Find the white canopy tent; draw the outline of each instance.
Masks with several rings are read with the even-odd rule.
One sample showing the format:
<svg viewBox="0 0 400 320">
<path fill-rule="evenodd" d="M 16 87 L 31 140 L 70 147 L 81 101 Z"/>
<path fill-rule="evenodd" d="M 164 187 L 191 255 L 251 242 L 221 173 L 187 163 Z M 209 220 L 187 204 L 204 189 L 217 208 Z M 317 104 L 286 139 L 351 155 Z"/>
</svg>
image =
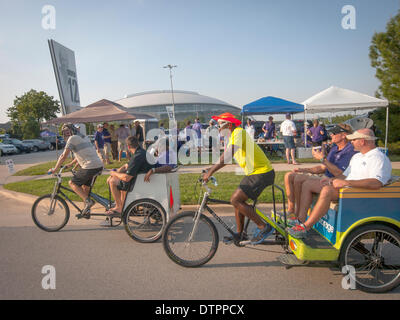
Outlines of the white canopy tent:
<svg viewBox="0 0 400 320">
<path fill-rule="evenodd" d="M 309 98 L 302 103 L 304 106 L 304 119 L 306 119 L 306 114 L 309 113 L 332 112 L 355 111 L 365 109 L 370 109 L 380 107 L 387 107 L 386 118 L 385 151 L 387 147 L 388 123 L 389 115 L 388 100 L 380 99 L 354 91 L 333 86 L 332 86 L 324 90 Z"/>
</svg>

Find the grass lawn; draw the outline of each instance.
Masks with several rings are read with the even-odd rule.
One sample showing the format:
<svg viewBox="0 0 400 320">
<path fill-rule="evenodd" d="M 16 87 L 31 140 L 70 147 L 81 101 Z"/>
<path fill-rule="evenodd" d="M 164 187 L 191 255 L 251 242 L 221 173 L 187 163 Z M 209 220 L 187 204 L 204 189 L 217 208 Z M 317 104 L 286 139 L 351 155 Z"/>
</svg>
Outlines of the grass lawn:
<svg viewBox="0 0 400 320">
<path fill-rule="evenodd" d="M 17 171 L 13 176 L 30 176 L 43 175 L 47 174 L 48 170 L 56 166 L 56 161 L 48 161 L 50 162 L 43 163 L 29 167 L 25 169 Z M 106 165 L 106 169 L 118 168 L 127 163 L 127 159 L 120 162 L 116 161 L 109 165 Z M 319 163 L 319 161 L 312 159 L 298 159 L 297 161 L 300 163 Z M 271 157 L 270 160 L 273 163 L 284 163 L 287 161 L 283 159 Z M 199 163 L 193 164 L 188 164 L 184 166 L 197 165 L 201 164 L 201 163 L 199 158 Z M 71 167 L 67 170 L 63 172 L 71 171 Z M 208 164 L 212 164 L 210 156 L 210 160 Z"/>
<path fill-rule="evenodd" d="M 14 176 L 28 176 L 43 175 L 47 174 L 48 170 L 51 168 L 55 167 L 57 161 L 52 161 L 44 163 L 43 163 L 26 168 L 15 173 Z M 111 164 L 106 166 L 107 169 L 119 168 L 120 167 L 126 163 L 127 163 L 127 160 L 120 161 L 122 162 L 115 161 Z M 65 170 L 64 172 L 72 171 L 70 167 L 69 169 Z M 66 162 L 67 163 L 70 161 Z"/>
<path fill-rule="evenodd" d="M 229 201 L 232 194 L 239 184 L 243 176 L 232 173 L 216 173 L 215 176 L 218 182 L 217 188 L 210 183 L 210 185 L 214 192 L 213 191 L 212 197 L 217 199 Z M 10 190 L 40 196 L 46 194 L 51 193 L 54 185 L 54 179 L 43 179 L 37 180 L 6 184 L 3 188 Z M 179 174 L 181 204 L 197 204 L 199 200 L 199 196 L 201 191 L 200 185 L 196 186 L 196 182 L 200 175 L 195 173 Z M 108 187 L 106 184 L 107 175 L 101 175 L 97 180 L 94 188 L 94 192 L 99 194 L 104 197 L 108 197 Z M 272 202 L 271 186 L 269 187 L 260 195 L 259 202 L 267 203 Z M 275 183 L 283 188 L 283 181 L 285 172 L 276 172 Z M 279 190 L 276 190 L 276 198 L 279 203 L 282 199 Z M 393 175 L 400 176 L 400 169 L 391 171 Z M 71 178 L 63 178 L 63 185 L 68 186 L 67 181 Z M 67 193 L 74 200 L 79 200 L 78 196 Z"/>
</svg>

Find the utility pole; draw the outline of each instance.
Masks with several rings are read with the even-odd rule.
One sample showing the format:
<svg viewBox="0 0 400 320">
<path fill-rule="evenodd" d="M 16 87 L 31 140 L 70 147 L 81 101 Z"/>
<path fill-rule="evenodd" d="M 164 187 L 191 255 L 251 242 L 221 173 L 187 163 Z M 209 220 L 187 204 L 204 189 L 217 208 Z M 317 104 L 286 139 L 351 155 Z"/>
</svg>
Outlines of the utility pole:
<svg viewBox="0 0 400 320">
<path fill-rule="evenodd" d="M 174 95 L 173 90 L 172 73 L 172 68 L 176 68 L 178 66 L 176 65 L 170 65 L 170 64 L 163 67 L 164 68 L 169 68 L 170 76 L 171 90 L 172 98 L 172 102 L 173 118 L 175 122 L 175 110 Z"/>
</svg>

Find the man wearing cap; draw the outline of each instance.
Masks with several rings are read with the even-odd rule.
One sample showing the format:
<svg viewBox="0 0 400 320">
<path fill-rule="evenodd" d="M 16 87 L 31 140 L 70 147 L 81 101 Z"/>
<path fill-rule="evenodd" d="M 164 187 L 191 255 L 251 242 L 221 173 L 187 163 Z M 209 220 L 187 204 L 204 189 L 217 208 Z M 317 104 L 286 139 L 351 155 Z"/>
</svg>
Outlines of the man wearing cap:
<svg viewBox="0 0 400 320">
<path fill-rule="evenodd" d="M 389 158 L 378 149 L 375 144 L 376 138 L 372 130 L 364 128 L 356 131 L 355 133 L 347 136 L 347 139 L 351 141 L 355 150 L 360 152 L 353 156 L 348 167 L 340 176 L 333 178 L 325 177 L 321 181 L 322 188 L 318 199 L 309 217 L 304 223 L 300 223 L 287 230 L 293 237 L 300 238 L 306 237 L 308 230 L 326 214 L 332 201 L 339 199 L 339 189 L 346 187 L 350 187 L 372 189 L 378 189 L 385 185 L 390 179 L 392 168 Z M 307 185 L 303 184 L 302 193 L 302 200 L 311 205 L 312 197 L 316 184 Z"/>
<path fill-rule="evenodd" d="M 314 158 L 322 162 L 320 165 L 310 168 L 297 168 L 290 172 L 286 173 L 284 178 L 286 193 L 288 200 L 288 212 L 287 223 L 292 226 L 299 222 L 305 222 L 306 216 L 306 210 L 310 204 L 305 203 L 301 203 L 302 197 L 302 189 L 304 182 L 316 184 L 321 190 L 322 188 L 319 182 L 322 178 L 318 176 L 311 176 L 308 174 L 319 175 L 323 175 L 330 178 L 342 175 L 348 166 L 351 159 L 356 152 L 350 142 L 346 139 L 347 135 L 351 134 L 352 130 L 350 126 L 345 124 L 339 124 L 330 130 L 330 134 L 332 139 L 332 143 L 336 145 L 332 148 L 327 156 L 322 149 L 313 149 L 312 153 Z M 314 190 L 319 193 L 316 187 Z M 302 204 L 303 209 L 299 210 Z"/>
<path fill-rule="evenodd" d="M 290 157 L 291 155 L 293 165 L 297 165 L 298 164 L 295 159 L 295 147 L 294 136 L 297 134 L 295 125 L 293 121 L 291 119 L 291 114 L 287 112 L 286 116 L 286 120 L 282 122 L 281 126 L 280 127 L 280 131 L 282 134 L 286 151 L 286 155 L 287 163 L 290 164 Z"/>
<path fill-rule="evenodd" d="M 90 207 L 95 203 L 88 197 L 89 193 L 90 185 L 94 176 L 102 171 L 103 167 L 103 163 L 99 158 L 89 139 L 80 134 L 72 124 L 64 124 L 62 128 L 62 133 L 66 142 L 66 145 L 63 153 L 59 158 L 55 167 L 49 170 L 49 173 L 57 172 L 70 153 L 73 152 L 75 159 L 65 167 L 70 167 L 76 163 L 79 163 L 80 168 L 69 182 L 71 189 L 85 202 L 85 206 L 81 214 L 77 215 L 78 218 L 85 217 L 87 219 Z"/>
<path fill-rule="evenodd" d="M 263 242 L 268 235 L 272 233 L 273 229 L 270 225 L 265 223 L 255 212 L 252 206 L 245 203 L 249 199 L 256 200 L 263 190 L 268 186 L 274 183 L 275 174 L 270 162 L 262 150 L 246 132 L 243 128 L 239 127 L 242 122 L 229 113 L 224 113 L 218 116 L 211 117 L 218 121 L 220 131 L 222 135 L 229 132 L 230 136 L 229 141 L 224 152 L 221 156 L 218 163 L 214 164 L 203 176 L 203 179 L 206 183 L 213 173 L 230 163 L 233 156 L 246 175 L 241 181 L 239 186 L 231 197 L 231 202 L 235 209 L 235 213 L 237 228 L 237 234 L 232 237 L 226 237 L 224 241 L 238 241 L 243 228 L 245 215 L 257 225 L 253 238 L 251 240 L 253 244 L 258 244 Z"/>
</svg>

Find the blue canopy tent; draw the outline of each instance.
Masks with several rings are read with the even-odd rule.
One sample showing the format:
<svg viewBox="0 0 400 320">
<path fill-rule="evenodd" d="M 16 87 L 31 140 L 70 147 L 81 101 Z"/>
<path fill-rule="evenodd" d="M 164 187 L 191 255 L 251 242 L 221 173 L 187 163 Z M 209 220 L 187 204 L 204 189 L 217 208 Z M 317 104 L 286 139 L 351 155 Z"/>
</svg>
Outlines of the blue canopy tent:
<svg viewBox="0 0 400 320">
<path fill-rule="evenodd" d="M 295 103 L 290 101 L 270 96 L 261 98 L 246 105 L 244 105 L 241 112 L 242 116 L 247 115 L 263 115 L 267 114 L 288 113 L 295 113 L 304 112 L 304 105 Z"/>
</svg>

